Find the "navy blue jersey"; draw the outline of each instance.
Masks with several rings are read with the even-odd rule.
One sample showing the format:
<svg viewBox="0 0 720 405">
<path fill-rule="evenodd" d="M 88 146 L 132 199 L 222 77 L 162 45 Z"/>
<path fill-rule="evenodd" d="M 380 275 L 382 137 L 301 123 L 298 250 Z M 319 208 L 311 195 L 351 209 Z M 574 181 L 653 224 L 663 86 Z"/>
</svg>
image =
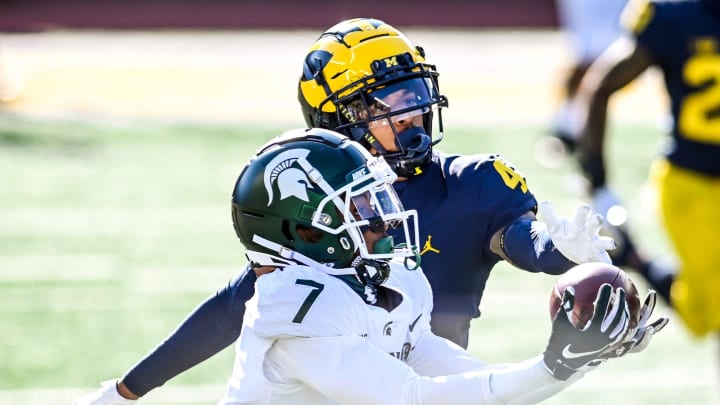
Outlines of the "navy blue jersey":
<svg viewBox="0 0 720 405">
<path fill-rule="evenodd" d="M 679 166 L 709 175 L 720 176 L 720 19 L 712 0 L 697 1 L 661 1 L 648 3 L 626 21 L 636 36 L 638 45 L 648 50 L 663 73 L 666 87 L 671 100 L 671 109 L 673 120 L 673 143 L 667 152 L 669 160 Z"/>
<path fill-rule="evenodd" d="M 485 285 L 491 270 L 500 258 L 489 250 L 490 240 L 493 234 L 527 212 L 535 209 L 537 202 L 527 187 L 524 177 L 497 155 L 448 155 L 435 151 L 431 162 L 426 166 L 423 174 L 402 182 L 396 182 L 395 187 L 405 208 L 417 210 L 418 214 L 422 252 L 422 266 L 433 288 L 434 300 L 433 319 L 445 313 L 471 318 L 479 315 L 479 306 Z"/>
</svg>

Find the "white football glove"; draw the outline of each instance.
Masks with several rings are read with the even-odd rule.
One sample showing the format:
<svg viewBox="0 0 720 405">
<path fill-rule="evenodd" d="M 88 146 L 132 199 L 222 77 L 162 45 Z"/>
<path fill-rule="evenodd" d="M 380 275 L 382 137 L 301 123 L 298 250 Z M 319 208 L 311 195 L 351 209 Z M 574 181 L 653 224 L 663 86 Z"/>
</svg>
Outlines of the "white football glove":
<svg viewBox="0 0 720 405">
<path fill-rule="evenodd" d="M 117 380 L 112 380 L 101 382 L 101 388 L 94 392 L 82 396 L 73 401 L 72 405 L 125 405 L 134 404 L 138 401 L 124 398 L 118 393 L 116 388 Z"/>
<path fill-rule="evenodd" d="M 550 238 L 557 249 L 568 259 L 578 264 L 589 262 L 598 262 L 613 263 L 607 251 L 616 247 L 614 240 L 609 237 L 598 235 L 603 222 L 603 217 L 595 212 L 587 205 L 581 205 L 577 208 L 574 217 L 570 220 L 565 217 L 558 217 L 550 201 L 543 201 L 538 208 L 538 214 L 546 225 Z"/>
</svg>

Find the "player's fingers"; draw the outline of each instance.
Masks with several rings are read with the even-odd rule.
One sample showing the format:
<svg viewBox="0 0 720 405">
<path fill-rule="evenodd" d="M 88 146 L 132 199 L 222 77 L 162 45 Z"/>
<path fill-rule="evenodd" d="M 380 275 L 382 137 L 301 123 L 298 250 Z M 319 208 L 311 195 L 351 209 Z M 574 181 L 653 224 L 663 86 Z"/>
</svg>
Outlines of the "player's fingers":
<svg viewBox="0 0 720 405">
<path fill-rule="evenodd" d="M 593 246 L 598 249 L 605 250 L 611 250 L 616 248 L 617 247 L 615 242 L 613 238 L 606 236 L 598 236 L 593 242 Z"/>
<path fill-rule="evenodd" d="M 566 312 L 572 312 L 574 307 L 575 291 L 574 287 L 570 286 L 565 289 L 562 294 L 561 307 Z"/>
<path fill-rule="evenodd" d="M 602 215 L 595 213 L 590 216 L 585 225 L 586 234 L 590 236 L 597 234 L 602 226 L 604 221 Z"/>
<path fill-rule="evenodd" d="M 625 300 L 625 291 L 621 288 L 617 288 L 614 293 L 610 303 L 609 311 L 603 320 L 601 331 L 605 331 L 610 330 L 610 338 L 615 339 L 620 334 L 624 334 L 627 326 L 629 313 L 627 307 L 627 303 Z"/>
<path fill-rule="evenodd" d="M 656 303 L 656 293 L 654 290 L 650 290 L 646 296 L 644 302 L 643 306 L 640 313 L 639 327 L 644 327 L 647 323 L 654 310 Z"/>
<path fill-rule="evenodd" d="M 628 351 L 631 353 L 637 353 L 642 351 L 646 349 L 649 343 L 656 331 L 653 327 L 649 326 L 644 330 L 643 335 L 637 339 L 636 344 Z"/>
<path fill-rule="evenodd" d="M 656 333 L 660 331 L 668 324 L 669 320 L 668 316 L 663 316 L 658 319 L 649 325 L 648 327 L 652 327 L 654 329 L 654 333 Z"/>
<path fill-rule="evenodd" d="M 610 256 L 605 249 L 597 249 L 595 255 L 596 256 L 592 258 L 588 261 L 595 261 L 602 262 L 608 264 L 613 264 Z"/>
<path fill-rule="evenodd" d="M 605 283 L 600 286 L 597 294 L 596 299 L 594 303 L 594 311 L 592 319 L 592 324 L 600 324 L 606 316 L 608 312 L 610 306 L 610 302 L 612 293 L 612 285 Z"/>
<path fill-rule="evenodd" d="M 615 318 L 617 322 L 612 330 L 610 334 L 610 338 L 615 339 L 615 343 L 620 341 L 627 335 L 629 324 L 629 309 L 625 297 L 626 295 L 624 289 L 618 288 L 616 292 L 616 302 L 620 304 L 614 306 L 617 308 L 617 314 Z"/>
<path fill-rule="evenodd" d="M 585 204 L 581 204 L 583 205 L 578 206 L 572 219 L 571 222 L 573 225 L 580 229 L 584 229 L 588 221 L 588 217 L 592 211 L 591 207 Z"/>
</svg>

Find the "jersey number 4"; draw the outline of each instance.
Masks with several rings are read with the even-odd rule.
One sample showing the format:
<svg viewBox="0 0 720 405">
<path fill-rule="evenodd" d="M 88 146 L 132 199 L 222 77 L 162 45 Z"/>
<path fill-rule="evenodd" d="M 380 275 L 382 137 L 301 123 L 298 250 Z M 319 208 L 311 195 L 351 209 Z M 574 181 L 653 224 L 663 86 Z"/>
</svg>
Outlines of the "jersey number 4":
<svg viewBox="0 0 720 405">
<path fill-rule="evenodd" d="M 516 189 L 519 185 L 523 193 L 528 193 L 528 188 L 524 176 L 515 170 L 500 159 L 496 158 L 493 162 L 493 166 L 497 172 L 498 172 L 506 186 L 512 189 Z"/>
<path fill-rule="evenodd" d="M 303 279 L 297 279 L 295 283 L 299 285 L 304 285 L 312 288 L 312 289 L 300 307 L 298 311 L 292 321 L 294 323 L 301 323 L 312 305 L 315 301 L 324 288 L 324 284 L 319 283 L 311 280 Z"/>
</svg>

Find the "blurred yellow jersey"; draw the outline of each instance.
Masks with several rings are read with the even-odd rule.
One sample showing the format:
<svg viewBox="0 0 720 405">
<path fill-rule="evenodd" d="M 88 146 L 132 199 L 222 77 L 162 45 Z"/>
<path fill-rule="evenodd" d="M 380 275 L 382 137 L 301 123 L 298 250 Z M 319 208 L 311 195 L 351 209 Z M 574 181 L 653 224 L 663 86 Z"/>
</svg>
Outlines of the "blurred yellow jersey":
<svg viewBox="0 0 720 405">
<path fill-rule="evenodd" d="M 669 237 L 680 260 L 679 272 L 671 292 L 671 299 L 675 308 L 693 335 L 702 336 L 720 329 L 720 205 L 720 115 L 718 111 L 720 88 L 720 14 L 701 1 L 640 1 L 630 2 L 623 18 L 641 47 L 651 54 L 656 64 L 663 72 L 666 91 L 670 98 L 673 123 L 671 143 L 666 149 L 666 159 L 654 165 L 653 176 L 659 191 L 660 207 Z"/>
<path fill-rule="evenodd" d="M 654 163 L 652 171 L 653 180 L 658 190 L 661 213 L 670 239 L 680 260 L 681 266 L 676 280 L 673 285 L 671 295 L 674 307 L 692 333 L 699 337 L 720 329 L 720 178 L 705 175 L 679 167 L 663 159 Z"/>
</svg>

